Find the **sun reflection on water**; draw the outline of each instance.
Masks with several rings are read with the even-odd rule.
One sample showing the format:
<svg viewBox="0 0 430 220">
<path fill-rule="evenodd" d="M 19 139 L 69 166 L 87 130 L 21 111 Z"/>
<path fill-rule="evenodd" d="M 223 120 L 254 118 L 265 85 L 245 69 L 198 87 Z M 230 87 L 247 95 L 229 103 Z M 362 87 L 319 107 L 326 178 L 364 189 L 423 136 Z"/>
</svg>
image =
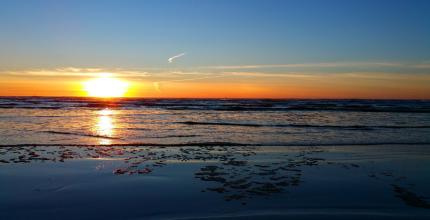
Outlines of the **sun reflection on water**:
<svg viewBox="0 0 430 220">
<path fill-rule="evenodd" d="M 96 128 L 97 135 L 109 137 L 113 137 L 114 133 L 114 124 L 112 116 L 114 113 L 112 110 L 108 109 L 104 109 L 98 112 L 98 117 L 97 121 Z M 99 144 L 103 145 L 107 145 L 112 143 L 111 139 L 106 138 L 102 138 L 99 142 Z"/>
</svg>

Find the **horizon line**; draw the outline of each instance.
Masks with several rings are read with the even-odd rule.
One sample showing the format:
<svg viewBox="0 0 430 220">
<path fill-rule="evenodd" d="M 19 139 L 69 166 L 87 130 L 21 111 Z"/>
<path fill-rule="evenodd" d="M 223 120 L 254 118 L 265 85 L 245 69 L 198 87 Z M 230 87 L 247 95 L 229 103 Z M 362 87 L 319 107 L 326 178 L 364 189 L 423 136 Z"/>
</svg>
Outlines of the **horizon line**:
<svg viewBox="0 0 430 220">
<path fill-rule="evenodd" d="M 43 96 L 37 95 L 33 96 L 29 95 L 20 95 L 8 96 L 0 95 L 0 98 L 81 98 L 96 99 L 109 101 L 107 100 L 130 99 L 199 99 L 203 100 L 220 99 L 230 99 L 232 100 L 237 99 L 260 100 L 264 99 L 269 100 L 376 100 L 409 101 L 407 100 L 416 101 L 430 101 L 430 98 L 372 98 L 359 98 L 355 97 L 347 98 L 332 98 L 328 97 L 310 98 L 298 97 L 294 98 L 290 97 L 281 98 L 265 97 L 146 97 L 138 96 L 116 97 L 102 97 L 80 96 Z"/>
</svg>

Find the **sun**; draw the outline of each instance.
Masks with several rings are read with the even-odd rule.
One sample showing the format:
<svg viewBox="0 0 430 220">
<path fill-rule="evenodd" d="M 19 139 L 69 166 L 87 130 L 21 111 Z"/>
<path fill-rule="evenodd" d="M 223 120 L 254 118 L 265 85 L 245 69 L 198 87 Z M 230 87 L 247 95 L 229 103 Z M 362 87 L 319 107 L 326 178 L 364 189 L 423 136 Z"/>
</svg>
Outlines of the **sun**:
<svg viewBox="0 0 430 220">
<path fill-rule="evenodd" d="M 84 83 L 84 90 L 87 92 L 88 96 L 95 97 L 107 98 L 116 97 L 124 97 L 128 89 L 129 85 L 127 82 L 122 81 L 118 79 L 113 78 L 108 75 L 104 76 L 102 76 L 98 78 L 89 80 L 85 82 Z"/>
</svg>

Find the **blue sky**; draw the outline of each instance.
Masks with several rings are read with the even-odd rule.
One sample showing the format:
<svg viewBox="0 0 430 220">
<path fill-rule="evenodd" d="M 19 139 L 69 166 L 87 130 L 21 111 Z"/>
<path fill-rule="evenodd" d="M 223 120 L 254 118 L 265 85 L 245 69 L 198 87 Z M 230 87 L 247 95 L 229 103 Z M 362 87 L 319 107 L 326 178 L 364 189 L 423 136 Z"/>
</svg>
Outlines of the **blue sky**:
<svg viewBox="0 0 430 220">
<path fill-rule="evenodd" d="M 217 97 L 336 98 L 421 98 L 430 99 L 430 1 L 422 0 L 223 0 L 0 0 L 0 90 L 0 95 L 82 95 L 81 82 L 107 73 L 121 79 L 131 81 L 134 87 L 132 96 L 153 97 Z"/>
<path fill-rule="evenodd" d="M 426 62 L 430 60 L 430 1 L 360 0 L 339 1 L 329 0 L 299 0 L 295 1 L 245 0 L 163 0 L 83 1 L 0 0 L 0 68 L 5 69 L 70 67 L 139 68 L 168 66 L 167 58 L 183 52 L 187 54 L 174 65 L 181 67 L 207 66 L 334 62 Z"/>
</svg>

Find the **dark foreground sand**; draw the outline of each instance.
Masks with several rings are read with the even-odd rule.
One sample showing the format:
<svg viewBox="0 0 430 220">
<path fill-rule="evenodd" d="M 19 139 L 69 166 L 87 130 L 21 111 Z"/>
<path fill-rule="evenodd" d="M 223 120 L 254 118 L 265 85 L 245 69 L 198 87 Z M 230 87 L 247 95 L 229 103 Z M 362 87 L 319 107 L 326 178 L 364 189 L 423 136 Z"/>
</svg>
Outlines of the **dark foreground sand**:
<svg viewBox="0 0 430 220">
<path fill-rule="evenodd" d="M 213 143 L 200 146 L 4 146 L 0 148 L 0 207 L 1 219 L 195 219 L 203 218 L 218 219 L 284 219 L 288 218 L 301 219 L 430 219 L 430 146 L 424 145 L 325 146 L 238 146 Z"/>
</svg>

